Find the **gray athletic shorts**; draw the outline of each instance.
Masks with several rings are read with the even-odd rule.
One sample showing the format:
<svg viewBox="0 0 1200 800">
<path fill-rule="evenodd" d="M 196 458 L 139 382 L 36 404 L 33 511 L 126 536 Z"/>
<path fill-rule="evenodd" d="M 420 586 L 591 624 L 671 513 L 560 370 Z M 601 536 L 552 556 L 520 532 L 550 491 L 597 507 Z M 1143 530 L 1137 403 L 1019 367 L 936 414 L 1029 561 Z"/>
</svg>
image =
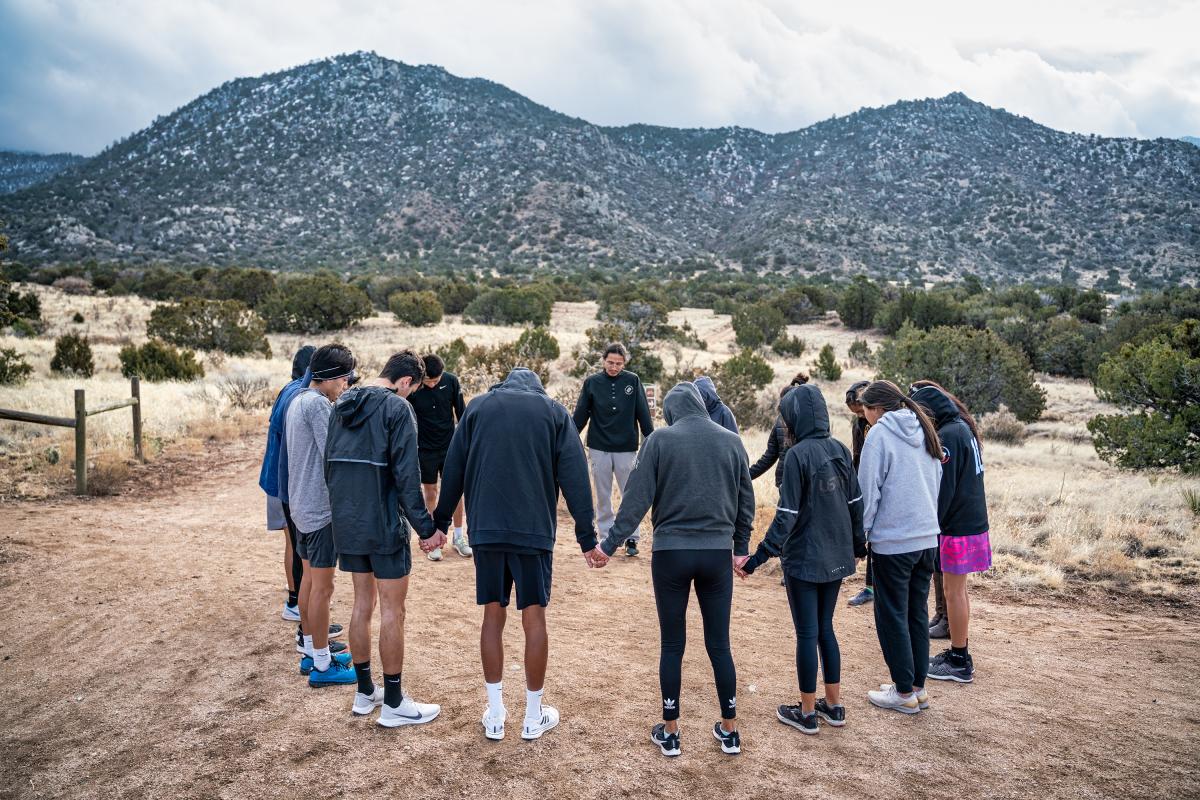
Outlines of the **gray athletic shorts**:
<svg viewBox="0 0 1200 800">
<path fill-rule="evenodd" d="M 312 532 L 300 532 L 297 538 L 296 551 L 300 558 L 308 561 L 312 568 L 335 568 L 337 561 L 331 523 L 316 531 Z"/>
<path fill-rule="evenodd" d="M 286 530 L 287 526 L 286 519 L 284 514 L 282 501 L 277 497 L 266 496 L 266 511 L 267 531 L 273 531 Z"/>
</svg>

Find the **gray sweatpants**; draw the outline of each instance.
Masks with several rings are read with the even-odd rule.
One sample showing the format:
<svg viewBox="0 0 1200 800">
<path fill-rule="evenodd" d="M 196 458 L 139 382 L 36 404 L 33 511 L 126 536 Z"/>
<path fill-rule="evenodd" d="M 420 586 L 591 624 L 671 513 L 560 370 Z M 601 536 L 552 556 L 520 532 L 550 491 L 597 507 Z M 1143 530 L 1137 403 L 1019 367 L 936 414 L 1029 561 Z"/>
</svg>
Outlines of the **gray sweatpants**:
<svg viewBox="0 0 1200 800">
<path fill-rule="evenodd" d="M 589 458 L 594 490 L 596 517 L 596 528 L 601 542 L 606 538 L 616 519 L 612 501 L 613 477 L 616 476 L 618 488 L 623 492 L 637 456 L 636 452 L 608 452 L 589 448 Z M 629 538 L 637 542 L 640 534 L 636 530 Z"/>
</svg>

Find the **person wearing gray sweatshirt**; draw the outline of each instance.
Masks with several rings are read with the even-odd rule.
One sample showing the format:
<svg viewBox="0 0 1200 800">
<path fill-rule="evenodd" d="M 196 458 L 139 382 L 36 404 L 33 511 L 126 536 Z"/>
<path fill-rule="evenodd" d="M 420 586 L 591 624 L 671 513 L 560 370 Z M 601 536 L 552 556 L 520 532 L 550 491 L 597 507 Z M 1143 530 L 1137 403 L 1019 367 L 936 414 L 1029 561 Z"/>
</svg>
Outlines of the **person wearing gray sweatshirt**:
<svg viewBox="0 0 1200 800">
<path fill-rule="evenodd" d="M 936 558 L 940 528 L 937 514 L 943 452 L 936 428 L 922 409 L 890 381 L 876 381 L 863 390 L 861 397 L 866 417 L 871 425 L 862 451 L 858 476 L 864 504 L 863 521 L 871 551 L 875 588 L 874 612 L 877 634 L 893 682 L 867 694 L 871 704 L 913 715 L 929 705 L 924 688 L 929 662 L 928 595 Z"/>
<path fill-rule="evenodd" d="M 654 430 L 644 443 L 628 481 L 620 509 L 601 548 L 609 557 L 636 530 L 647 511 L 652 508 L 653 539 L 651 573 L 660 624 L 661 646 L 659 666 L 663 721 L 652 729 L 652 740 L 666 756 L 680 755 L 679 730 L 681 670 L 686 636 L 686 610 L 693 583 L 702 615 L 705 644 L 714 672 L 722 719 L 713 726 L 713 734 L 726 754 L 740 753 L 740 737 L 736 727 L 736 674 L 729 643 L 734 558 L 747 555 L 755 509 L 747 455 L 740 438 L 710 419 L 699 391 L 691 382 L 677 384 L 666 396 L 662 408 L 667 427 Z"/>
</svg>

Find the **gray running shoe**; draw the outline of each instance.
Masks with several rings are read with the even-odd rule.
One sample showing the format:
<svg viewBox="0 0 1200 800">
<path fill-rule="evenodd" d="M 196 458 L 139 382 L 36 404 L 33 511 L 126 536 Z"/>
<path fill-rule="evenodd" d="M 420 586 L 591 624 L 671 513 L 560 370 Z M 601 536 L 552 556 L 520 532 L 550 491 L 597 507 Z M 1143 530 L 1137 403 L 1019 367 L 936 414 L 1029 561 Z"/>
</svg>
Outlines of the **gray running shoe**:
<svg viewBox="0 0 1200 800">
<path fill-rule="evenodd" d="M 962 683 L 973 683 L 973 661 L 969 656 L 962 658 L 955 656 L 951 650 L 946 650 L 931 659 L 928 673 L 928 677 L 933 680 L 952 681 Z"/>
<path fill-rule="evenodd" d="M 937 617 L 931 624 L 929 630 L 929 635 L 931 639 L 946 639 L 950 638 L 950 634 L 948 618 L 944 617 Z"/>
<path fill-rule="evenodd" d="M 873 589 L 870 587 L 866 587 L 848 601 L 848 605 L 852 607 L 859 606 L 872 602 L 874 600 Z"/>
</svg>

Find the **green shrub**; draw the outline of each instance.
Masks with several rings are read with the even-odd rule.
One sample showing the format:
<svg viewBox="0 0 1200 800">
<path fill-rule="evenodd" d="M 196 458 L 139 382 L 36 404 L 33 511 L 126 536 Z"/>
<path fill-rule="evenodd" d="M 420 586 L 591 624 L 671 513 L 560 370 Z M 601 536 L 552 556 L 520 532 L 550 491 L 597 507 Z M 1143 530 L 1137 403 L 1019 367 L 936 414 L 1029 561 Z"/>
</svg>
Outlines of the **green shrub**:
<svg viewBox="0 0 1200 800">
<path fill-rule="evenodd" d="M 178 350 L 173 346 L 157 340 L 151 340 L 140 347 L 131 344 L 121 349 L 119 355 L 122 375 L 128 378 L 135 376 L 150 382 L 171 381 L 191 381 L 205 376 L 204 369 L 196 360 L 194 353 L 189 350 Z"/>
<path fill-rule="evenodd" d="M 19 320 L 24 320 L 32 324 L 36 334 L 36 323 L 41 322 L 41 308 L 39 298 L 33 292 L 23 293 L 11 289 L 9 283 L 5 280 L 0 280 L 0 327 L 12 326 Z"/>
<path fill-rule="evenodd" d="M 776 306 L 766 303 L 757 303 L 738 310 L 731 318 L 737 344 L 741 347 L 757 348 L 774 341 L 785 327 L 786 321 L 782 312 Z"/>
<path fill-rule="evenodd" d="M 57 338 L 55 342 L 55 352 L 50 364 L 51 371 L 87 378 L 94 374 L 94 361 L 92 351 L 86 337 L 73 333 L 69 333 Z"/>
<path fill-rule="evenodd" d="M 1026 427 L 1007 407 L 1002 404 L 997 411 L 981 415 L 978 420 L 978 424 L 981 437 L 986 441 L 993 441 L 1016 446 L 1023 445 L 1027 434 Z"/>
<path fill-rule="evenodd" d="M 546 361 L 553 361 L 559 358 L 561 352 L 558 340 L 543 327 L 536 327 L 525 330 L 516 341 L 516 348 L 519 353 Z"/>
<path fill-rule="evenodd" d="M 858 275 L 845 290 L 838 305 L 838 313 L 843 325 L 855 329 L 866 329 L 872 327 L 882 301 L 882 292 L 877 285 L 864 276 Z"/>
<path fill-rule="evenodd" d="M 389 309 L 401 323 L 416 327 L 420 327 L 438 324 L 443 319 L 443 309 L 437 295 L 430 291 L 412 291 L 393 293 L 388 301 Z"/>
<path fill-rule="evenodd" d="M 461 337 L 452 341 L 435 352 L 443 360 L 446 370 L 453 373 L 458 373 L 463 368 L 466 356 L 469 350 L 467 345 Z"/>
<path fill-rule="evenodd" d="M 774 371 L 766 361 L 752 350 L 747 348 L 724 362 L 714 365 L 709 371 L 722 399 L 730 408 L 738 420 L 743 420 L 745 425 L 757 419 L 759 391 L 774 379 Z"/>
<path fill-rule="evenodd" d="M 446 314 L 462 314 L 467 307 L 479 294 L 478 289 L 472 284 L 457 280 L 448 280 L 438 285 L 436 291 L 438 299 Z"/>
<path fill-rule="evenodd" d="M 873 363 L 873 354 L 869 344 L 865 339 L 855 339 L 849 348 L 848 353 L 848 357 L 850 361 L 858 365 L 869 366 Z"/>
<path fill-rule="evenodd" d="M 953 392 L 977 415 L 997 410 L 1001 404 L 1007 405 L 1020 420 L 1030 422 L 1037 420 L 1045 407 L 1045 392 L 1036 384 L 1028 358 L 1021 352 L 1005 343 L 991 331 L 959 327 L 942 327 L 925 332 L 908 325 L 901 329 L 896 338 L 885 343 L 875 355 L 879 377 L 893 381 L 903 387 L 922 379 L 933 380 Z"/>
<path fill-rule="evenodd" d="M 824 313 L 829 303 L 828 292 L 820 287 L 814 286 L 794 286 L 787 289 L 771 300 L 771 304 L 781 311 L 787 324 L 800 324 L 821 317 Z"/>
<path fill-rule="evenodd" d="M 1098 415 L 1087 423 L 1100 458 L 1122 467 L 1134 469 L 1177 467 L 1188 473 L 1200 473 L 1200 320 L 1187 320 L 1173 328 L 1171 333 L 1137 345 L 1127 344 L 1105 357 L 1098 367 L 1095 382 L 1096 393 L 1102 399 L 1130 412 L 1122 415 Z"/>
<path fill-rule="evenodd" d="M 822 379 L 828 381 L 835 381 L 841 378 L 842 374 L 842 368 L 836 360 L 835 353 L 831 345 L 827 343 L 820 350 L 816 364 L 816 374 Z"/>
<path fill-rule="evenodd" d="M 773 351 L 780 356 L 791 357 L 801 357 L 805 351 L 807 346 L 805 341 L 798 337 L 794 337 L 784 332 L 779 335 L 774 341 L 771 346 Z"/>
<path fill-rule="evenodd" d="M 227 267 L 207 276 L 206 280 L 209 284 L 209 297 L 220 300 L 237 300 L 243 302 L 250 308 L 258 308 L 277 288 L 277 282 L 274 274 L 266 270 L 253 268 Z"/>
<path fill-rule="evenodd" d="M 7 348 L 0 348 L 0 385 L 15 385 L 23 383 L 33 372 L 32 366 L 28 364 L 23 356 L 13 349 Z"/>
<path fill-rule="evenodd" d="M 493 347 L 479 346 L 470 349 L 464 360 L 465 371 L 481 373 L 485 379 L 485 384 L 503 380 L 515 367 L 526 367 L 538 375 L 544 386 L 549 382 L 549 362 L 538 355 L 519 352 L 516 342 L 510 342 Z"/>
<path fill-rule="evenodd" d="M 506 287 L 490 290 L 478 296 L 464 309 L 463 316 L 466 321 L 482 324 L 511 325 L 531 324 L 537 326 L 549 325 L 553 301 L 552 290 L 548 287 L 544 290 L 536 286 L 527 287 Z"/>
<path fill-rule="evenodd" d="M 179 346 L 207 351 L 219 351 L 232 355 L 242 355 L 256 352 L 270 358 L 271 349 L 265 334 L 264 321 L 243 303 L 236 300 L 210 300 L 198 298 L 188 298 L 179 303 L 158 306 L 151 313 L 146 329 L 147 337 Z"/>
<path fill-rule="evenodd" d="M 362 289 L 344 283 L 334 275 L 321 273 L 313 275 L 294 277 L 282 282 L 277 290 L 264 299 L 259 310 L 266 323 L 267 331 L 312 334 L 345 329 L 372 315 L 373 311 L 370 299 Z"/>
<path fill-rule="evenodd" d="M 1089 377 L 1094 374 L 1096 363 L 1096 345 L 1101 333 L 1099 325 L 1082 322 L 1071 316 L 1061 316 L 1049 321 L 1043 329 L 1035 362 L 1039 370 L 1055 375 L 1077 378 Z"/>
</svg>

